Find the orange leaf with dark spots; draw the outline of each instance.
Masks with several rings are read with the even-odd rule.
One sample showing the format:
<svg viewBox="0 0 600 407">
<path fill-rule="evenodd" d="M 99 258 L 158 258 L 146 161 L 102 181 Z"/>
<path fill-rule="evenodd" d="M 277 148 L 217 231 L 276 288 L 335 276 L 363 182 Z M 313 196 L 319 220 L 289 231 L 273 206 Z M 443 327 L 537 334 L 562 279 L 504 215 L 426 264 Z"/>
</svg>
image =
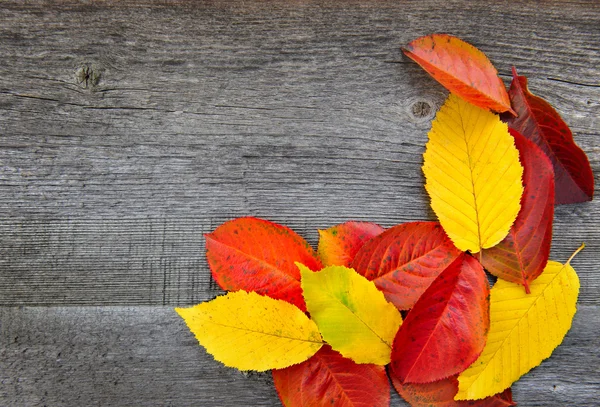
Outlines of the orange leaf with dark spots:
<svg viewBox="0 0 600 407">
<path fill-rule="evenodd" d="M 504 117 L 509 127 L 536 143 L 549 157 L 554 167 L 555 187 L 555 204 L 562 204 L 577 203 L 591 200 L 594 192 L 594 178 L 588 158 L 581 148 L 575 144 L 571 130 L 552 106 L 543 99 L 530 93 L 527 86 L 527 77 L 518 75 L 513 67 L 513 80 L 509 90 L 509 94 L 513 108 L 517 113 L 519 117 Z"/>
<path fill-rule="evenodd" d="M 305 362 L 282 369 L 276 369 L 272 371 L 274 382 L 280 399 L 285 407 L 303 407 L 326 406 L 349 407 L 388 407 L 390 402 L 390 386 L 384 367 L 370 364 L 358 364 L 334 351 L 328 345 L 324 345 L 315 355 Z"/>
<path fill-rule="evenodd" d="M 412 222 L 395 226 L 368 241 L 358 252 L 350 266 L 359 273 L 375 283 L 378 289 L 383 292 L 387 300 L 391 302 L 400 310 L 410 309 L 438 275 L 461 254 L 448 237 L 438 222 Z"/>
<path fill-rule="evenodd" d="M 384 228 L 376 224 L 368 222 L 362 222 L 350 221 L 329 228 L 325 230 L 319 230 L 319 235 L 318 254 L 324 266 L 336 265 L 349 267 L 358 250 L 363 246 L 365 242 L 383 232 Z"/>
<path fill-rule="evenodd" d="M 243 217 L 224 223 L 213 232 L 205 235 L 208 262 L 214 279 L 224 290 L 233 291 L 241 290 L 252 291 L 277 299 L 285 300 L 299 307 L 303 312 L 306 308 L 300 284 L 300 272 L 294 262 L 300 262 L 313 271 L 321 270 L 322 266 L 314 251 L 305 240 L 289 228 L 265 220 L 249 217 Z"/>
<path fill-rule="evenodd" d="M 502 279 L 523 285 L 529 294 L 529 284 L 542 273 L 548 261 L 552 236 L 552 228 L 554 209 L 554 173 L 551 162 L 541 149 L 534 143 L 515 131 L 511 129 L 524 171 L 523 176 L 524 191 L 521 200 L 521 209 L 506 238 L 497 245 L 491 248 L 482 250 L 480 260 L 485 268 L 492 274 Z"/>
<path fill-rule="evenodd" d="M 508 407 L 517 405 L 512 401 L 512 392 L 510 388 L 496 395 L 488 397 L 484 399 L 476 400 L 455 401 L 454 398 L 458 390 L 458 381 L 456 376 L 436 382 L 424 384 L 404 384 L 390 371 L 390 376 L 393 385 L 402 398 L 408 402 L 413 407 Z"/>
<path fill-rule="evenodd" d="M 463 253 L 436 278 L 410 311 L 395 337 L 392 350 L 391 367 L 394 373 L 402 383 L 428 383 L 444 379 L 462 372 L 477 359 L 484 347 L 489 326 L 489 285 L 481 264 L 468 254 Z"/>
<path fill-rule="evenodd" d="M 403 52 L 417 63 L 452 93 L 479 107 L 499 113 L 507 111 L 513 113 L 508 95 L 504 84 L 498 76 L 497 70 L 491 63 L 485 54 L 473 46 L 456 37 L 446 34 L 433 34 L 415 39 L 403 48 Z"/>
</svg>

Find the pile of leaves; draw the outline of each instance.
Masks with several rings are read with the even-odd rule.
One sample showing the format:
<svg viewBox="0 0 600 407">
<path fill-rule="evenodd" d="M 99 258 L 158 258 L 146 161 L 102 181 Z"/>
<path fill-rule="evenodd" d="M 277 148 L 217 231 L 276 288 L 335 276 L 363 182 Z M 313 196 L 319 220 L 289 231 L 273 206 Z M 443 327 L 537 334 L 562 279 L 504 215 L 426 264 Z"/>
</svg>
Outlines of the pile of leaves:
<svg viewBox="0 0 600 407">
<path fill-rule="evenodd" d="M 593 193 L 593 176 L 586 155 L 575 144 L 570 130 L 550 104 L 528 92 L 527 79 L 514 73 L 508 94 L 494 67 L 482 52 L 453 36 L 437 34 L 416 39 L 403 50 L 451 92 L 434 119 L 424 155 L 425 188 L 439 222 L 410 222 L 386 229 L 369 222 L 348 222 L 321 231 L 317 251 L 291 229 L 265 220 L 242 217 L 225 223 L 206 236 L 207 256 L 214 280 L 229 293 L 193 307 L 176 309 L 202 345 L 217 361 L 241 370 L 271 371 L 282 404 L 288 407 L 313 406 L 387 406 L 390 402 L 390 381 L 401 396 L 413 406 L 514 406 L 510 385 L 551 355 L 571 327 L 579 290 L 579 279 L 569 260 L 564 264 L 549 260 L 554 205 L 591 200 Z M 498 278 L 491 290 L 485 270 Z"/>
</svg>

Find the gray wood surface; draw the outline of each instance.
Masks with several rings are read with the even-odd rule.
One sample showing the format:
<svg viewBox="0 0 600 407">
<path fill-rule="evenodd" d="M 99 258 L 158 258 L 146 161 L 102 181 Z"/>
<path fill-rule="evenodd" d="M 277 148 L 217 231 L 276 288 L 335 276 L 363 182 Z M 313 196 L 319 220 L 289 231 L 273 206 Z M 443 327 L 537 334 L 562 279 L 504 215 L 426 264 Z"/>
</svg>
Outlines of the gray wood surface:
<svg viewBox="0 0 600 407">
<path fill-rule="evenodd" d="M 423 34 L 451 32 L 485 51 L 508 84 L 512 65 L 529 78 L 530 90 L 552 102 L 572 129 L 577 142 L 589 156 L 595 174 L 600 174 L 600 5 L 597 1 L 485 2 L 277 1 L 234 2 L 3 2 L 0 6 L 0 406 L 172 405 L 185 406 L 278 405 L 267 375 L 245 375 L 222 367 L 203 352 L 171 308 L 210 299 L 220 292 L 210 278 L 204 255 L 203 235 L 230 218 L 247 215 L 263 217 L 290 226 L 316 246 L 319 229 L 351 219 L 376 221 L 384 226 L 414 220 L 433 219 L 422 184 L 421 157 L 431 120 L 447 93 L 399 51 L 399 46 Z M 571 332 L 553 356 L 515 385 L 515 398 L 523 406 L 599 406 L 600 248 L 600 200 L 556 208 L 552 258 L 563 262 L 582 241 L 588 246 L 572 263 L 581 277 L 580 309 Z"/>
<path fill-rule="evenodd" d="M 115 307 L 44 307 L 0 308 L 0 319 L 3 323 L 0 332 L 0 399 L 5 402 L 1 405 L 40 406 L 280 406 L 269 373 L 245 375 L 234 369 L 226 368 L 208 355 L 170 307 L 154 306 Z M 572 329 L 554 355 L 513 385 L 514 397 L 523 406 L 598 406 L 598 377 L 600 370 L 598 359 L 600 318 L 597 306 L 581 306 L 574 320 Z M 392 390 L 392 406 L 409 406 Z"/>
</svg>

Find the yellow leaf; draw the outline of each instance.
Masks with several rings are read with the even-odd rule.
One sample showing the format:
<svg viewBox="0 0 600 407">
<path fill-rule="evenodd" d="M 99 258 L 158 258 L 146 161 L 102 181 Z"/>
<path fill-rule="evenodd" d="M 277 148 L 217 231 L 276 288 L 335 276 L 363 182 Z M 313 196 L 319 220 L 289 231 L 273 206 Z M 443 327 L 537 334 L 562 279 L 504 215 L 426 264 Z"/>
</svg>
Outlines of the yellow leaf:
<svg viewBox="0 0 600 407">
<path fill-rule="evenodd" d="M 571 259 L 564 265 L 550 260 L 543 272 L 530 286 L 531 294 L 526 294 L 521 285 L 498 279 L 490 293 L 490 329 L 485 347 L 480 356 L 469 368 L 459 375 L 459 390 L 454 400 L 480 399 L 503 391 L 523 375 L 549 357 L 554 349 L 559 345 L 570 328 L 576 309 L 576 303 L 580 286 L 578 276 L 569 263 Z"/>
<path fill-rule="evenodd" d="M 384 365 L 390 362 L 392 344 L 396 333 L 402 322 L 401 315 L 394 305 L 386 301 L 383 293 L 376 288 L 375 284 L 349 268 L 341 266 L 329 266 L 316 273 L 301 264 L 297 263 L 301 273 L 301 284 L 308 311 L 318 326 L 323 337 L 331 346 L 335 350 L 358 363 L 368 363 Z"/>
<path fill-rule="evenodd" d="M 209 302 L 202 303 L 190 308 L 176 308 L 177 313 L 183 318 L 202 346 L 219 361 L 230 367 L 234 367 L 243 370 L 253 370 L 262 371 L 287 367 L 305 361 L 318 351 L 323 343 L 316 325 L 297 307 L 284 301 L 262 296 L 254 292 L 236 291 L 216 298 Z"/>
<path fill-rule="evenodd" d="M 448 99 L 438 112 L 431 128 L 424 158 L 423 170 L 426 180 L 425 187 L 431 199 L 431 205 L 445 231 L 459 250 L 475 253 L 497 244 L 507 235 L 520 210 L 520 199 L 523 191 L 522 178 L 523 169 L 519 161 L 519 153 L 505 123 L 501 122 L 498 116 L 471 104 L 450 93 Z"/>
</svg>

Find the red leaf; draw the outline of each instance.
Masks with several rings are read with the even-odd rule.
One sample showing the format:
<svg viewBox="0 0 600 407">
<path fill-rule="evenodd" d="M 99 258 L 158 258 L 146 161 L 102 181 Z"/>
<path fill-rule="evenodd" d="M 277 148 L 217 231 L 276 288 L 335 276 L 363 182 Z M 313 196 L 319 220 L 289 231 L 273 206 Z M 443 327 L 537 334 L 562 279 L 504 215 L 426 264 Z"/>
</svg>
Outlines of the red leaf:
<svg viewBox="0 0 600 407">
<path fill-rule="evenodd" d="M 537 144 L 549 157 L 554 167 L 555 179 L 555 204 L 564 204 L 588 201 L 592 199 L 594 188 L 594 177 L 587 156 L 575 143 L 570 129 L 548 102 L 530 93 L 527 87 L 527 77 L 519 76 L 513 67 L 513 79 L 509 92 L 513 108 L 517 111 L 518 117 L 504 118 L 510 127 Z"/>
<path fill-rule="evenodd" d="M 324 266 L 337 265 L 349 267 L 358 250 L 363 246 L 365 242 L 383 232 L 385 229 L 375 223 L 350 221 L 329 228 L 325 230 L 319 230 L 320 239 L 319 240 L 318 253 Z"/>
<path fill-rule="evenodd" d="M 408 44 L 403 50 L 405 54 L 416 62 L 452 93 L 477 106 L 497 112 L 509 112 L 513 113 L 504 83 L 498 76 L 497 71 L 483 52 L 460 39 L 446 34 L 433 34 L 418 38 Z"/>
<path fill-rule="evenodd" d="M 516 146 L 520 154 L 520 159 L 524 169 L 523 178 L 524 190 L 521 200 L 521 209 L 515 222 L 511 228 L 507 237 L 496 246 L 482 251 L 480 260 L 485 268 L 492 274 L 505 280 L 524 285 L 526 292 L 529 293 L 529 283 L 539 276 L 547 264 L 552 236 L 552 226 L 554 210 L 554 174 L 551 162 L 536 144 L 511 129 L 510 133 L 514 136 Z"/>
<path fill-rule="evenodd" d="M 306 311 L 300 283 L 300 273 L 294 262 L 299 262 L 316 271 L 323 268 L 314 251 L 305 240 L 289 228 L 261 219 L 246 217 L 232 220 L 221 225 L 212 233 L 205 235 L 208 262 L 214 279 L 223 289 L 231 291 L 243 290 L 252 291 L 278 299 L 287 301 Z"/>
<path fill-rule="evenodd" d="M 390 402 L 390 385 L 384 367 L 370 364 L 357 364 L 334 351 L 326 344 L 311 358 L 303 363 L 279 370 L 273 370 L 274 383 L 283 405 L 287 407 L 309 407 L 330 405 L 340 407 L 388 407 Z"/>
<path fill-rule="evenodd" d="M 410 309 L 438 275 L 461 254 L 444 232 L 440 224 L 436 222 L 413 222 L 395 226 L 391 228 L 369 241 L 359 250 L 350 266 L 360 274 L 373 281 L 379 290 L 383 292 L 387 300 L 391 302 L 399 309 L 403 310 Z"/>
<path fill-rule="evenodd" d="M 489 326 L 489 285 L 482 267 L 479 262 L 464 252 L 437 277 L 414 306 L 401 326 L 394 340 L 391 359 L 391 366 L 394 372 L 403 383 L 427 383 L 444 379 L 463 371 L 476 360 L 484 347 Z"/>
<path fill-rule="evenodd" d="M 496 395 L 488 397 L 484 399 L 476 400 L 455 401 L 454 397 L 458 391 L 458 383 L 457 376 L 431 383 L 423 384 L 402 384 L 398 378 L 390 370 L 390 375 L 393 385 L 402 398 L 408 402 L 413 407 L 507 407 L 516 405 L 512 399 L 512 392 L 510 388 Z"/>
</svg>

